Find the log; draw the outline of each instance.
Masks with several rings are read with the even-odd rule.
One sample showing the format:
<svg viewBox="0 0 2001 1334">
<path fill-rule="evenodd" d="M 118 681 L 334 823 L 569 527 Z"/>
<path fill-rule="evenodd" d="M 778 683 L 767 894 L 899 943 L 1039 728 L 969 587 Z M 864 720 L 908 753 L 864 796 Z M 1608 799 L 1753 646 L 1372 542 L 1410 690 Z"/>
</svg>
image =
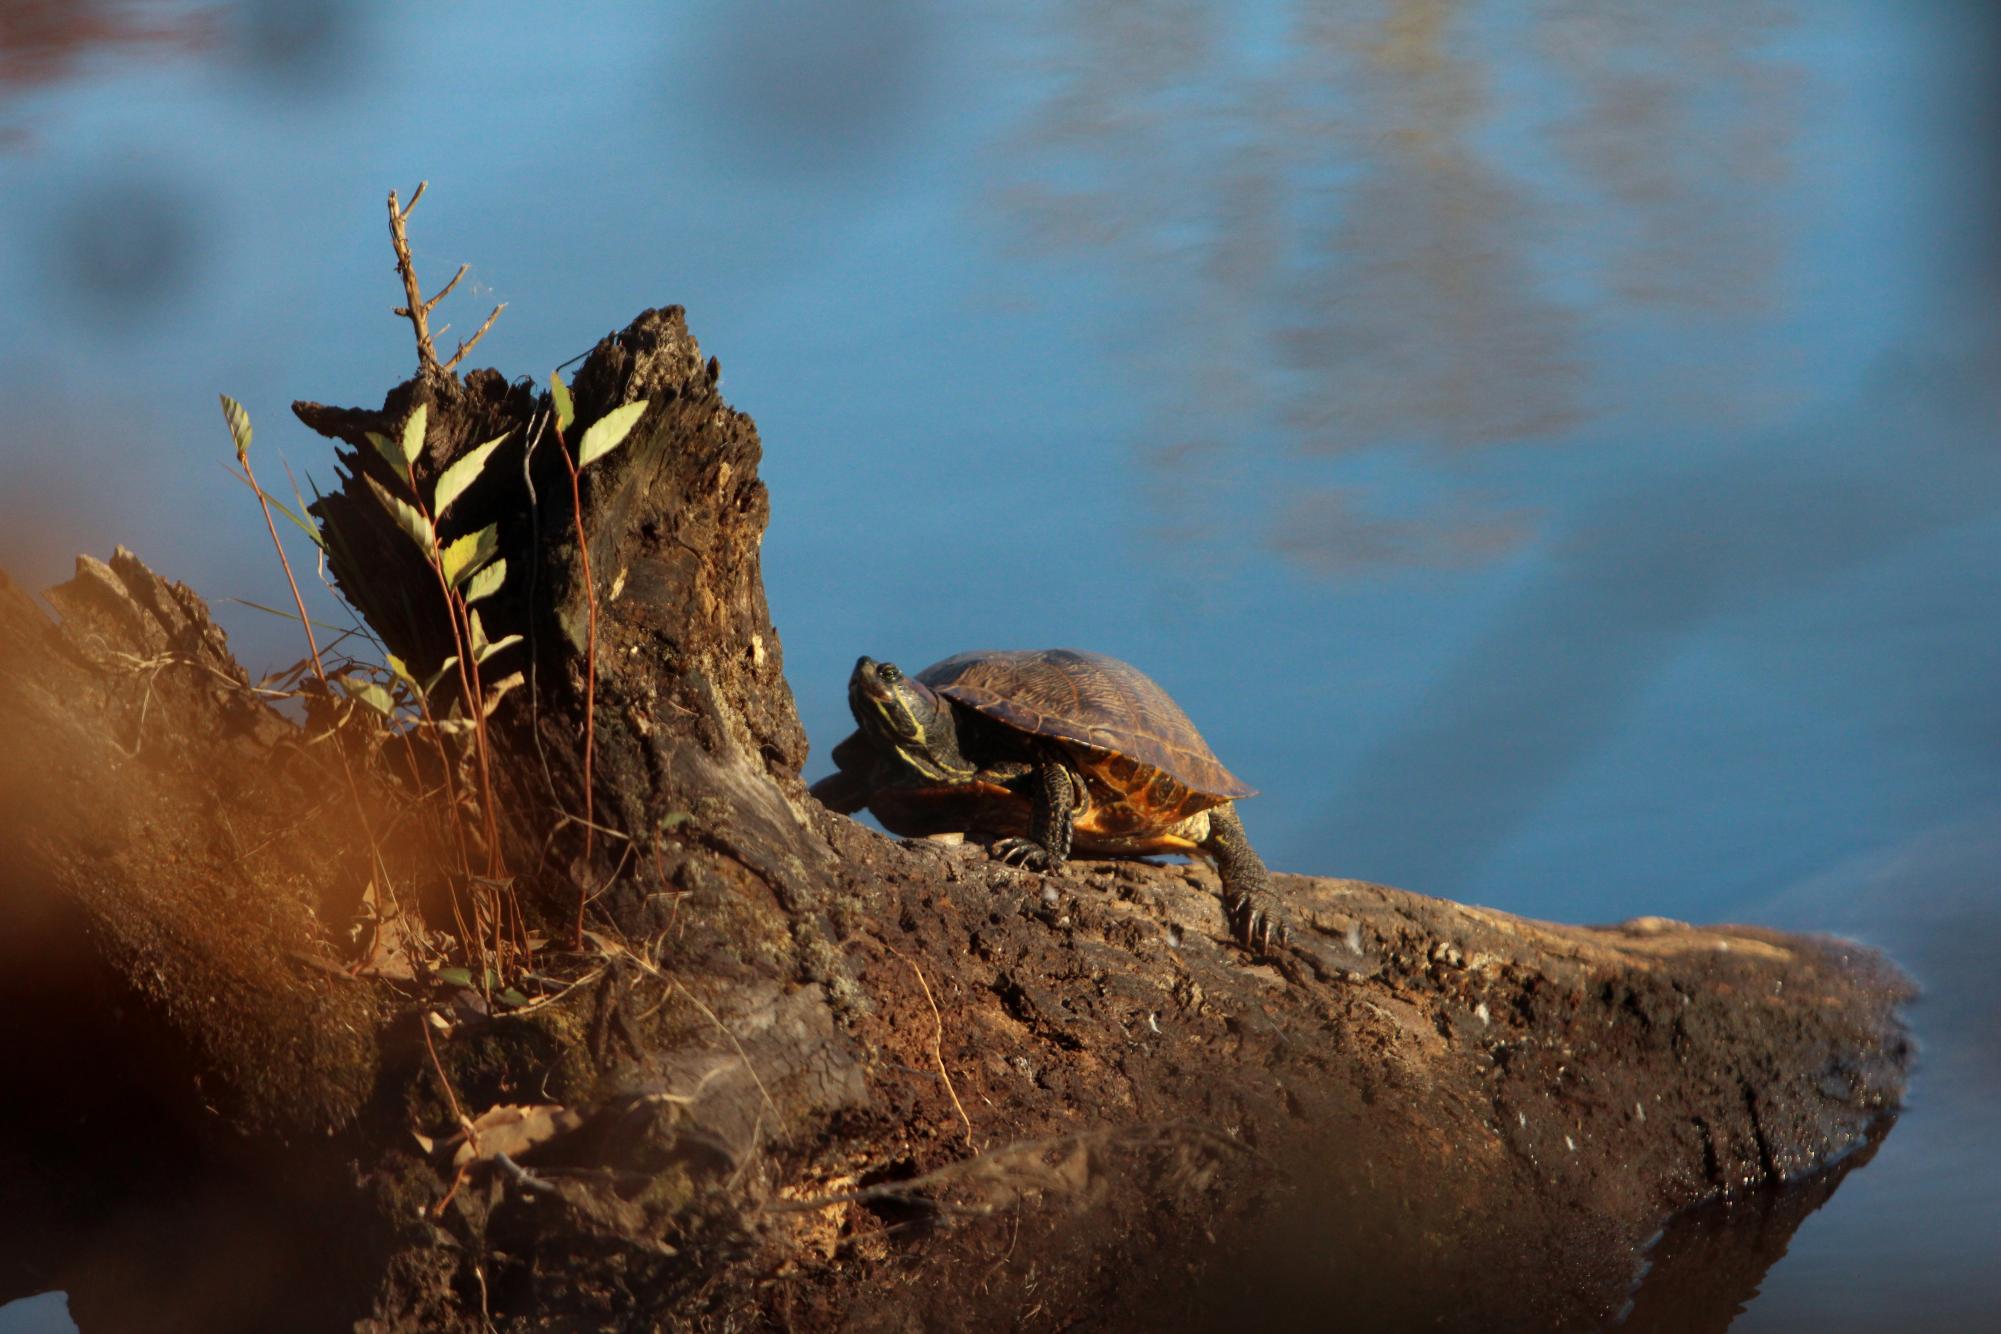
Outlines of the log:
<svg viewBox="0 0 2001 1334">
<path fill-rule="evenodd" d="M 754 425 L 719 397 L 719 375 L 673 307 L 649 311 L 595 349 L 577 376 L 569 443 L 622 403 L 649 403 L 627 443 L 581 476 L 583 544 L 547 396 L 482 370 L 460 380 L 432 365 L 373 410 L 296 405 L 301 420 L 342 442 L 340 486 L 317 505 L 342 591 L 417 677 L 455 645 L 433 573 L 368 485 L 430 488 L 454 459 L 506 437 L 443 526 L 448 540 L 494 524 L 508 581 L 480 606 L 489 639 L 519 634 L 481 685 L 441 684 L 438 714 L 520 672 L 487 721 L 490 785 L 482 787 L 469 733 L 403 732 L 309 681 L 284 712 L 248 680 L 197 597 L 122 551 L 48 594 L 54 617 L 0 576 L 0 989 L 14 1022 L 0 1041 L 36 1170 L 5 1173 L 15 1240 L 0 1296 L 64 1285 L 86 1328 L 648 1329 L 666 1325 L 910 1328 L 1317 1326 L 1564 1329 L 1733 1307 L 1682 1303 L 1659 1275 L 1693 1274 L 1707 1223 L 1652 1244 L 1667 1222 L 1708 1201 L 1749 1199 L 1781 1237 L 1889 1127 L 1912 1059 L 1899 1011 L 1911 988 L 1886 960 L 1841 941 L 1646 919 L 1605 927 L 1557 926 L 1351 880 L 1281 875 L 1298 948 L 1260 961 L 1233 946 L 1206 868 L 1082 861 L 1051 877 L 1001 867 L 976 846 L 892 840 L 818 806 L 799 779 L 806 752 L 757 566 L 768 510 Z M 367 436 L 398 431 L 419 402 L 431 423 L 422 457 L 400 478 Z M 200 1226 L 145 1228 L 163 1197 L 205 1200 Z M 1742 1297 L 1763 1265 L 1720 1284 Z"/>
</svg>

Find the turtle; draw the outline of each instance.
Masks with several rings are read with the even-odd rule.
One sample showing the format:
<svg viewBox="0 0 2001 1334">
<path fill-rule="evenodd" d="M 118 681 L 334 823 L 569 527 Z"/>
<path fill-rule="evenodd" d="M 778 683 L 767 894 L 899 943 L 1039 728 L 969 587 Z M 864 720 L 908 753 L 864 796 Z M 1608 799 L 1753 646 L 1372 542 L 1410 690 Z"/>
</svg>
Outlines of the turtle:
<svg viewBox="0 0 2001 1334">
<path fill-rule="evenodd" d="M 837 771 L 813 786 L 812 795 L 841 814 L 867 807 L 890 832 L 907 837 L 956 832 L 989 838 L 991 856 L 1029 869 L 1059 871 L 1072 854 L 1134 856 L 1169 853 L 1199 854 L 1216 865 L 1232 934 L 1248 949 L 1265 952 L 1289 939 L 1266 866 L 1250 844 L 1234 803 L 1256 793 L 1216 758 L 1193 724 L 1162 687 L 1132 665 L 1111 656 L 1069 649 L 972 651 L 949 657 L 910 677 L 890 662 L 859 658 L 847 690 L 858 729 L 831 752 Z"/>
</svg>

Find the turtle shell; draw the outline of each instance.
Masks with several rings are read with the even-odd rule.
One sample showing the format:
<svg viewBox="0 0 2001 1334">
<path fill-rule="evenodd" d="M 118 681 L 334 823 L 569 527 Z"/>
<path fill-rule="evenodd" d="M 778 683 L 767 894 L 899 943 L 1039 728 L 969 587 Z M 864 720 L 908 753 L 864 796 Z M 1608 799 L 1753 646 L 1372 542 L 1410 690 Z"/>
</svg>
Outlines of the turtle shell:
<svg viewBox="0 0 2001 1334">
<path fill-rule="evenodd" d="M 1162 772 L 1194 792 L 1227 801 L 1251 796 L 1257 791 L 1227 771 L 1189 719 L 1162 687 L 1130 664 L 1105 655 L 1065 649 L 1019 651 L 973 651 L 948 658 L 918 673 L 918 679 L 938 693 L 1022 732 L 1059 739 Z"/>
</svg>

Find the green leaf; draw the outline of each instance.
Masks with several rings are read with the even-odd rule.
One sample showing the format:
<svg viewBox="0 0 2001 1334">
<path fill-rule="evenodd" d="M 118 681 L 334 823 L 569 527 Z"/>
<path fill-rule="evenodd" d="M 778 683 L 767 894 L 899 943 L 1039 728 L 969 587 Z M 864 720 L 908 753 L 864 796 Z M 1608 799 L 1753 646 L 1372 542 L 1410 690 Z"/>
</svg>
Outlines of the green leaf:
<svg viewBox="0 0 2001 1334">
<path fill-rule="evenodd" d="M 324 536 L 319 530 L 318 524 L 309 520 L 310 511 L 288 464 L 286 464 L 287 477 L 295 496 L 296 512 L 303 522 L 311 522 L 311 529 L 309 534 L 318 546 L 324 551 L 326 547 Z"/>
<path fill-rule="evenodd" d="M 291 522 L 296 526 L 318 546 L 325 549 L 325 541 L 317 526 L 311 523 L 276 498 L 267 496 L 270 502 Z"/>
<path fill-rule="evenodd" d="M 551 373 L 551 395 L 559 432 L 566 432 L 574 422 L 575 417 L 574 404 L 569 388 L 563 380 L 559 370 Z"/>
<path fill-rule="evenodd" d="M 518 1008 L 529 1004 L 528 998 L 516 988 L 510 986 L 499 993 L 497 999 L 509 1007 Z"/>
<path fill-rule="evenodd" d="M 391 652 L 385 652 L 386 665 L 396 678 L 415 689 L 417 684 L 403 659 Z"/>
<path fill-rule="evenodd" d="M 393 698 L 386 689 L 376 682 L 344 676 L 338 679 L 340 686 L 349 696 L 385 717 L 389 716 L 394 710 Z"/>
<path fill-rule="evenodd" d="M 219 395 L 222 411 L 233 440 L 240 464 L 245 461 L 252 441 L 252 426 L 246 410 L 235 400 L 227 395 Z"/>
<path fill-rule="evenodd" d="M 521 641 L 523 637 L 519 634 L 510 634 L 497 641 L 488 641 L 479 611 L 472 611 L 470 618 L 470 637 L 475 665 L 482 665 L 493 656 L 513 644 Z"/>
<path fill-rule="evenodd" d="M 367 483 L 379 501 L 398 525 L 427 556 L 434 550 L 436 535 L 430 524 L 416 508 L 392 493 L 373 477 L 365 477 Z"/>
<path fill-rule="evenodd" d="M 437 970 L 434 975 L 438 981 L 457 987 L 470 990 L 474 985 L 474 980 L 470 969 L 462 967 L 449 967 Z"/>
<path fill-rule="evenodd" d="M 649 405 L 647 400 L 638 400 L 612 410 L 596 421 L 586 430 L 579 446 L 577 466 L 581 469 L 623 443 L 638 419 Z"/>
<path fill-rule="evenodd" d="M 441 519 L 450 506 L 478 477 L 489 456 L 511 434 L 511 430 L 456 459 L 440 476 L 434 494 L 432 512 L 435 517 Z"/>
<path fill-rule="evenodd" d="M 446 673 L 456 666 L 459 660 L 458 655 L 454 654 L 447 656 L 429 678 L 421 684 L 421 691 L 427 698 L 435 689 Z"/>
<path fill-rule="evenodd" d="M 486 645 L 475 653 L 475 664 L 482 665 L 502 651 L 523 639 L 521 634 L 516 633 L 505 636 Z"/>
<path fill-rule="evenodd" d="M 446 545 L 440 554 L 441 564 L 447 583 L 455 587 L 467 576 L 492 559 L 497 552 L 497 525 L 488 525 L 476 532 L 465 534 Z"/>
<path fill-rule="evenodd" d="M 402 455 L 400 443 L 378 432 L 368 431 L 365 436 L 400 479 L 408 475 L 409 461 Z"/>
<path fill-rule="evenodd" d="M 247 599 L 228 597 L 226 600 L 296 624 L 299 619 L 297 609 L 281 609 Z M 343 627 L 313 618 L 310 622 L 314 627 L 336 633 L 344 633 Z"/>
<path fill-rule="evenodd" d="M 473 573 L 467 581 L 463 590 L 463 598 L 469 604 L 491 595 L 502 587 L 506 578 L 507 566 L 505 559 L 494 561 Z"/>
<path fill-rule="evenodd" d="M 406 469 L 422 454 L 428 419 L 428 404 L 419 402 L 404 425 L 401 437 L 401 451 Z"/>
<path fill-rule="evenodd" d="M 497 709 L 503 698 L 513 690 L 525 685 L 525 674 L 516 670 L 499 681 L 483 687 L 482 694 L 482 716 L 490 718 Z"/>
</svg>

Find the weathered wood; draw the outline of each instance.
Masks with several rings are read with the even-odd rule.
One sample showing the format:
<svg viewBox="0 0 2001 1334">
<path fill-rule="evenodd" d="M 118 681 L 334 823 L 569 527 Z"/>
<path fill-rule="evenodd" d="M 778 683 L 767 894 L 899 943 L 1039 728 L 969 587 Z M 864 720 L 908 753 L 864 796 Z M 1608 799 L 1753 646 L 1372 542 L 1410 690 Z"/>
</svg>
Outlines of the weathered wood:
<svg viewBox="0 0 2001 1334">
<path fill-rule="evenodd" d="M 348 443 L 341 487 L 315 508 L 350 539 L 336 575 L 391 648 L 420 666 L 450 651 L 419 562 L 358 479 L 385 466 L 364 441 L 426 402 L 433 427 L 420 478 L 506 430 L 512 441 L 452 512 L 449 536 L 495 522 L 513 575 L 484 611 L 488 633 L 526 636 L 502 668 L 530 677 L 493 715 L 507 882 L 544 936 L 536 973 L 574 983 L 549 1003 L 511 1014 L 448 982 L 348 975 L 378 947 L 355 917 L 384 912 L 375 879 L 422 897 L 454 882 L 449 841 L 412 823 L 411 775 L 351 722 L 328 738 L 263 705 L 194 597 L 122 554 L 51 594 L 57 620 L 0 580 L 0 941 L 14 1044 L 44 1109 L 88 1097 L 56 1076 L 65 1042 L 95 1041 L 122 1071 L 97 1103 L 155 1089 L 200 1140 L 233 1137 L 273 1181 L 313 1181 L 363 1261 L 322 1302 L 209 1312 L 211 1324 L 448 1329 L 679 1325 L 1058 1328 L 1086 1316 L 1122 1329 L 1258 1323 L 1563 1328 L 1599 1325 L 1628 1299 L 1646 1241 L 1676 1209 L 1814 1171 L 1863 1144 L 1900 1099 L 1909 1052 L 1896 1013 L 1908 987 L 1885 962 L 1840 942 L 1656 921 L 1564 928 L 1349 881 L 1283 877 L 1302 949 L 1275 968 L 1235 949 L 1205 870 L 1086 862 L 1048 878 L 995 865 L 976 847 L 896 843 L 817 806 L 798 779 L 806 753 L 757 569 L 768 508 L 754 427 L 716 394 L 717 373 L 670 307 L 604 341 L 576 377 L 577 426 L 638 398 L 651 404 L 627 446 L 585 473 L 583 497 L 599 604 L 592 846 L 582 836 L 584 597 L 565 472 L 538 420 L 547 400 L 492 373 L 426 374 L 371 411 L 298 405 L 303 421 Z M 409 1135 L 452 1131 L 445 1084 L 470 1115 L 504 1103 L 563 1103 L 582 1124 L 458 1185 Z M 88 1285 L 97 1268 L 49 1256 L 34 1279 Z M 119 1325 L 170 1328 L 183 1316 L 147 1296 Z M 305 1273 L 325 1234 L 304 1230 L 275 1273 Z M 579 892 L 590 894 L 588 949 L 564 949 Z"/>
<path fill-rule="evenodd" d="M 107 563 L 80 557 L 75 578 L 47 593 L 62 619 L 57 625 L 0 574 L 0 881 L 0 991 L 14 1020 L 0 1027 L 0 1060 L 10 1071 L 65 1072 L 53 1096 L 83 1089 L 105 1068 L 138 1061 L 176 1112 L 225 1124 L 233 1133 L 288 1136 L 321 1132 L 351 1120 L 372 1081 L 376 998 L 312 962 L 327 953 L 323 909 L 350 916 L 368 879 L 366 851 L 348 804 L 329 791 L 323 757 L 303 751 L 297 728 L 259 701 L 199 599 L 121 550 Z M 79 1031 L 104 1037 L 108 1051 L 77 1045 Z"/>
</svg>

